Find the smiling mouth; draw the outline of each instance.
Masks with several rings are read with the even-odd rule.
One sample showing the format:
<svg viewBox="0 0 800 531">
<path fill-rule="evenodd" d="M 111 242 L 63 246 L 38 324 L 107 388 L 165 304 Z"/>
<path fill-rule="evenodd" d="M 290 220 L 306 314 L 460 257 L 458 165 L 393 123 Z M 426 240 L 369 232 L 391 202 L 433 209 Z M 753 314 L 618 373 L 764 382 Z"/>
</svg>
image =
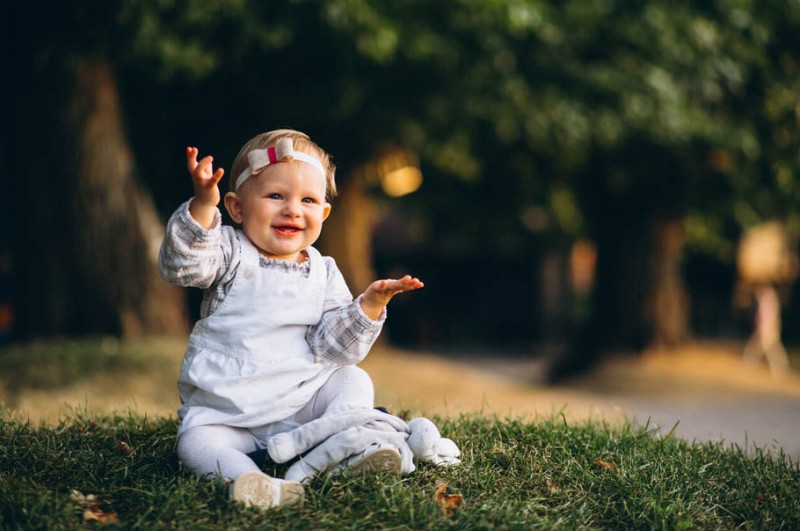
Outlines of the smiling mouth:
<svg viewBox="0 0 800 531">
<path fill-rule="evenodd" d="M 293 235 L 301 232 L 302 230 L 300 227 L 281 225 L 283 226 L 275 226 L 274 229 L 278 234 L 283 235 Z"/>
</svg>

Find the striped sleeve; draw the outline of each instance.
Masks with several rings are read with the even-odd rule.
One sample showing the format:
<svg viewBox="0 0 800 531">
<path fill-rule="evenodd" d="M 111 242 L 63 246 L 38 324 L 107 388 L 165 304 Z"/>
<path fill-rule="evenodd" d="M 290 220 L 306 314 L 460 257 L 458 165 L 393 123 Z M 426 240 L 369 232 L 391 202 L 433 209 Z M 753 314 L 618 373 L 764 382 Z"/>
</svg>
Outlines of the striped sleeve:
<svg viewBox="0 0 800 531">
<path fill-rule="evenodd" d="M 218 210 L 215 215 L 214 223 L 210 229 L 205 229 L 194 220 L 189 212 L 189 200 L 176 210 L 167 223 L 166 233 L 159 252 L 159 270 L 162 277 L 167 281 L 178 286 L 189 287 L 207 288 L 219 283 L 232 269 L 232 256 L 235 256 L 231 236 L 221 227 L 221 216 Z"/>
<path fill-rule="evenodd" d="M 327 258 L 328 266 L 328 282 L 324 314 L 319 323 L 309 328 L 306 337 L 315 357 L 339 365 L 353 365 L 363 360 L 379 336 L 386 318 L 385 310 L 377 320 L 370 319 L 363 311 L 360 304 L 361 296 L 354 301 L 333 259 Z"/>
</svg>

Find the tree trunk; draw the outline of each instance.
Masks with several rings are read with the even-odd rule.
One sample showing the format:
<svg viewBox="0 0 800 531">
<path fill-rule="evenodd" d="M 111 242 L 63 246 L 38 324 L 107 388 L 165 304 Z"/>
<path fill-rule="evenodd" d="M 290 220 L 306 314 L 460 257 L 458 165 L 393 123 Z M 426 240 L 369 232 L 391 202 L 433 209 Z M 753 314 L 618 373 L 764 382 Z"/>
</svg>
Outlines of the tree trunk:
<svg viewBox="0 0 800 531">
<path fill-rule="evenodd" d="M 156 262 L 163 231 L 151 196 L 142 188 L 135 175 L 133 158 L 124 129 L 117 85 L 113 71 L 105 58 L 95 57 L 74 61 L 65 72 L 64 97 L 53 102 L 60 118 L 50 129 L 51 143 L 40 146 L 27 181 L 30 226 L 27 239 L 28 251 L 21 256 L 29 261 L 19 271 L 25 282 L 19 298 L 19 336 L 35 336 L 103 334 L 130 336 L 149 334 L 185 333 L 188 323 L 184 293 L 159 279 Z"/>
<path fill-rule="evenodd" d="M 648 329 L 645 311 L 647 296 L 647 285 L 652 276 L 649 270 L 648 242 L 650 234 L 646 224 L 621 217 L 604 221 L 603 230 L 597 231 L 597 259 L 594 290 L 588 334 L 590 355 L 614 349 L 631 350 L 641 349 L 648 340 Z"/>
<path fill-rule="evenodd" d="M 375 280 L 375 271 L 373 266 L 372 233 L 377 217 L 377 208 L 367 194 L 363 181 L 356 175 L 344 180 L 338 196 L 333 203 L 333 207 L 330 217 L 325 223 L 319 246 L 324 254 L 332 256 L 336 261 L 355 297 L 364 291 L 369 284 Z"/>
<path fill-rule="evenodd" d="M 633 136 L 620 149 L 610 152 L 598 148 L 589 160 L 576 185 L 582 212 L 597 250 L 594 280 L 589 314 L 574 335 L 574 343 L 568 353 L 554 363 L 553 378 L 587 370 L 607 352 L 637 352 L 650 345 L 676 346 L 688 337 L 688 298 L 681 275 L 683 244 L 682 219 L 690 181 L 701 173 L 690 164 L 685 164 L 680 153 L 642 137 Z"/>
<path fill-rule="evenodd" d="M 553 362 L 551 378 L 556 379 L 588 370 L 605 354 L 612 351 L 623 352 L 637 352 L 650 345 L 677 346 L 688 338 L 688 297 L 681 277 L 680 266 L 683 247 L 683 235 L 679 220 L 675 218 L 662 219 L 645 211 L 613 206 L 606 211 L 608 215 L 596 223 L 595 240 L 597 247 L 597 258 L 590 313 L 567 353 Z"/>
<path fill-rule="evenodd" d="M 651 333 L 650 344 L 658 346 L 675 347 L 686 341 L 689 335 L 688 315 L 689 311 L 689 298 L 681 276 L 681 261 L 683 253 L 684 235 L 680 220 L 672 219 L 656 223 L 653 227 L 653 247 L 651 252 L 652 281 L 647 285 L 646 316 L 650 322 Z"/>
<path fill-rule="evenodd" d="M 588 366 L 604 352 L 615 350 L 624 351 L 638 351 L 649 345 L 677 346 L 688 338 L 688 298 L 680 273 L 683 238 L 679 220 L 657 220 L 647 217 L 636 220 L 630 219 L 605 220 L 605 230 L 598 232 L 598 253 L 591 315 L 583 341 L 580 345 L 574 362 L 584 363 Z"/>
</svg>

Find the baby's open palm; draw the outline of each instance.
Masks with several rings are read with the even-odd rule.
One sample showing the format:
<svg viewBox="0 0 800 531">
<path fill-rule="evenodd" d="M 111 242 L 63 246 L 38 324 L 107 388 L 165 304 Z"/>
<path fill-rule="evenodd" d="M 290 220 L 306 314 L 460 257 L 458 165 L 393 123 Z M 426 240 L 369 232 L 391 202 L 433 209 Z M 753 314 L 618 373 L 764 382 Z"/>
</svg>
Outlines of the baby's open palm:
<svg viewBox="0 0 800 531">
<path fill-rule="evenodd" d="M 361 302 L 362 308 L 370 318 L 376 319 L 392 298 L 397 294 L 422 288 L 425 285 L 418 279 L 407 275 L 400 279 L 386 279 L 374 281 L 365 291 L 362 297 Z"/>
</svg>

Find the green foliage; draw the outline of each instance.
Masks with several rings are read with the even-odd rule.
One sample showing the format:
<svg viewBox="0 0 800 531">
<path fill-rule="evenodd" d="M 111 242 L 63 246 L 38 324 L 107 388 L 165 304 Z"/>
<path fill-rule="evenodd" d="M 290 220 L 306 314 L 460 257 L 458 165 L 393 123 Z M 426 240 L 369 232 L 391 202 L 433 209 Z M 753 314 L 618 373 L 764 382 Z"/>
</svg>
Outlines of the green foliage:
<svg viewBox="0 0 800 531">
<path fill-rule="evenodd" d="M 800 114 L 797 107 L 800 5 L 796 0 L 718 0 L 704 3 L 661 0 L 651 2 L 510 0 L 377 2 L 369 0 L 192 1 L 144 0 L 109 3 L 95 2 L 67 8 L 37 47 L 44 56 L 68 50 L 108 54 L 118 66 L 172 87 L 188 83 L 206 92 L 201 100 L 246 102 L 253 123 L 292 123 L 318 131 L 337 157 L 355 167 L 388 143 L 401 144 L 420 154 L 431 194 L 421 195 L 437 234 L 446 236 L 454 225 L 481 235 L 472 215 L 441 204 L 440 190 L 464 203 L 495 193 L 507 209 L 498 219 L 521 244 L 531 229 L 522 220 L 524 210 L 535 206 L 551 214 L 549 222 L 533 231 L 571 238 L 591 231 L 600 215 L 591 197 L 610 200 L 622 194 L 636 201 L 666 203 L 666 214 L 689 215 L 690 244 L 729 260 L 726 248 L 743 227 L 772 216 L 787 217 L 791 231 L 800 234 L 800 216 L 794 208 L 800 198 Z M 566 216 L 561 199 L 568 188 L 579 209 Z M 237 131 L 250 123 L 230 123 Z M 439 219 L 438 209 L 447 211 L 447 220 Z"/>
<path fill-rule="evenodd" d="M 800 86 L 800 3 L 796 0 L 654 0 L 642 3 L 613 0 L 458 0 L 393 2 L 369 0 L 191 0 L 134 0 L 94 2 L 61 3 L 46 17 L 38 16 L 36 4 L 16 3 L 11 8 L 21 16 L 14 27 L 24 52 L 12 58 L 33 80 L 18 86 L 16 99 L 31 107 L 29 115 L 13 108 L 21 125 L 20 152 L 29 149 L 62 111 L 53 95 L 63 91 L 57 64 L 103 54 L 116 66 L 140 172 L 162 195 L 184 198 L 187 192 L 176 145 L 203 142 L 225 167 L 244 140 L 266 128 L 288 126 L 306 130 L 335 156 L 341 188 L 386 146 L 402 146 L 419 156 L 425 183 L 418 194 L 395 203 L 417 228 L 414 251 L 432 258 L 509 257 L 533 264 L 544 249 L 562 248 L 587 235 L 599 245 L 595 294 L 629 291 L 634 302 L 595 301 L 594 312 L 645 314 L 655 256 L 645 244 L 665 221 L 682 221 L 689 248 L 731 265 L 742 229 L 771 217 L 784 218 L 792 236 L 800 235 L 800 108 L 796 102 Z M 18 174 L 46 167 L 35 150 L 20 157 Z M 606 266 L 603 262 L 629 258 L 629 269 Z M 612 269 L 624 271 L 616 280 L 600 273 Z M 637 347 L 638 341 L 622 338 L 624 346 Z M 57 155 L 49 163 L 60 169 Z"/>
<path fill-rule="evenodd" d="M 197 529 L 238 528 L 353 529 L 376 528 L 416 529 L 645 528 L 754 528 L 791 529 L 800 525 L 800 469 L 782 456 L 750 455 L 718 445 L 690 444 L 660 435 L 646 428 L 614 427 L 593 423 L 570 425 L 557 417 L 531 422 L 470 417 L 439 420 L 441 431 L 460 443 L 464 465 L 449 470 L 423 466 L 410 476 L 320 477 L 308 487 L 306 505 L 263 512 L 229 503 L 224 485 L 199 480 L 178 465 L 173 449 L 176 421 L 165 418 L 148 419 L 132 415 L 91 418 L 79 415 L 54 427 L 39 427 L 6 419 L 0 420 L 0 515 L 3 527 L 73 529 L 82 528 L 82 509 L 69 498 L 71 490 L 98 496 L 103 512 L 116 512 L 123 528 L 186 528 Z M 448 492 L 462 494 L 465 504 L 451 516 L 443 515 L 434 501 L 435 489 L 446 480 Z M 280 475 L 281 467 L 267 466 L 266 472 Z"/>
</svg>

